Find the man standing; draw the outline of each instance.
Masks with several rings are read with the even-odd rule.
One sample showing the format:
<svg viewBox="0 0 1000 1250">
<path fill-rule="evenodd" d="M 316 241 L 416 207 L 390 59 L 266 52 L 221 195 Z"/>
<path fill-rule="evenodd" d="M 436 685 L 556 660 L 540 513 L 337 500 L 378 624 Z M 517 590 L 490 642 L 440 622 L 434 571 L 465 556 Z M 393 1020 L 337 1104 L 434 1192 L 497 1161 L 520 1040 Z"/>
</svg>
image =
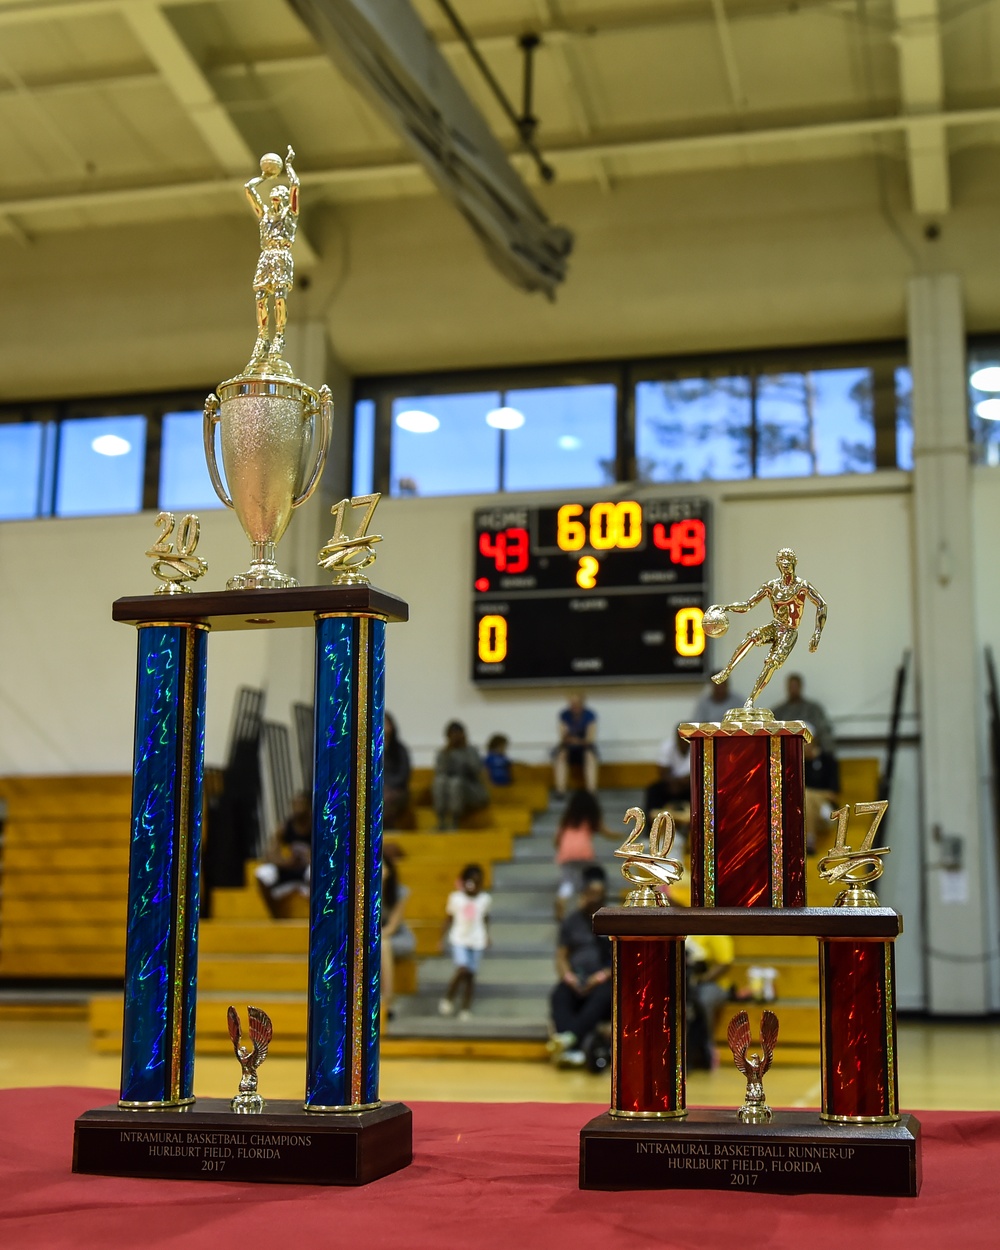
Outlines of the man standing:
<svg viewBox="0 0 1000 1250">
<path fill-rule="evenodd" d="M 702 723 L 721 722 L 726 711 L 743 703 L 743 696 L 732 690 L 729 679 L 717 684 L 710 683 L 707 689 L 702 692 L 695 705 L 690 718 L 691 722 L 697 724 Z"/>
<path fill-rule="evenodd" d="M 813 731 L 814 741 L 822 754 L 834 754 L 835 742 L 833 730 L 826 712 L 822 705 L 815 701 L 805 698 L 803 694 L 804 685 L 802 677 L 796 673 L 788 675 L 786 688 L 787 692 L 786 700 L 774 707 L 773 712 L 776 719 L 784 721 L 802 721 L 807 723 Z"/>
</svg>

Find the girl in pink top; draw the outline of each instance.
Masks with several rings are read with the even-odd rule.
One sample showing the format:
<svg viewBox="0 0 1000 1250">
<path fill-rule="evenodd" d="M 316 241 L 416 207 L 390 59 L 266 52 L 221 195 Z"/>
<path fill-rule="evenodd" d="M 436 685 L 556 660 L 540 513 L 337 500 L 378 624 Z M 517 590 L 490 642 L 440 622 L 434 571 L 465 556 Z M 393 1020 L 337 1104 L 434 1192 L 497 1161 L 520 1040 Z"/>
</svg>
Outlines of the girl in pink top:
<svg viewBox="0 0 1000 1250">
<path fill-rule="evenodd" d="M 602 810 L 596 797 L 588 790 L 581 789 L 572 792 L 554 837 L 555 863 L 561 868 L 561 878 L 555 905 L 557 919 L 562 919 L 568 902 L 582 889 L 582 871 L 585 866 L 595 861 L 594 834 L 613 836 L 604 828 Z"/>
</svg>

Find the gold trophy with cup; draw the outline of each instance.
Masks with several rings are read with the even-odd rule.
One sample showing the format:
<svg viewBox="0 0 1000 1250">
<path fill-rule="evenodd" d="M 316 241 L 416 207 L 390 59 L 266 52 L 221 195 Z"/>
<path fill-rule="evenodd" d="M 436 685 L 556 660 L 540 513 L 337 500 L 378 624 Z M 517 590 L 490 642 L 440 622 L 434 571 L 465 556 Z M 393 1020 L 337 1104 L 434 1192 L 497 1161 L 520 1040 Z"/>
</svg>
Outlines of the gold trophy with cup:
<svg viewBox="0 0 1000 1250">
<path fill-rule="evenodd" d="M 284 356 L 287 301 L 294 275 L 291 247 L 298 225 L 301 186 L 293 165 L 295 155 L 290 146 L 284 160 L 273 152 L 261 157 L 260 173 L 245 184 L 246 195 L 259 221 L 261 251 L 253 282 L 257 315 L 257 339 L 249 362 L 241 373 L 221 383 L 205 400 L 204 435 L 207 464 L 214 489 L 224 504 L 235 511 L 253 549 L 250 569 L 228 580 L 227 589 L 273 589 L 298 585 L 297 580 L 279 571 L 274 549 L 287 528 L 293 510 L 309 499 L 319 480 L 329 448 L 332 429 L 332 398 L 327 385 L 316 391 L 297 378 Z M 216 451 L 217 425 L 225 482 L 220 474 Z M 267 182 L 273 183 L 265 201 L 260 188 Z M 270 304 L 273 309 L 273 335 L 271 331 Z M 284 172 L 288 184 L 277 181 Z"/>
</svg>

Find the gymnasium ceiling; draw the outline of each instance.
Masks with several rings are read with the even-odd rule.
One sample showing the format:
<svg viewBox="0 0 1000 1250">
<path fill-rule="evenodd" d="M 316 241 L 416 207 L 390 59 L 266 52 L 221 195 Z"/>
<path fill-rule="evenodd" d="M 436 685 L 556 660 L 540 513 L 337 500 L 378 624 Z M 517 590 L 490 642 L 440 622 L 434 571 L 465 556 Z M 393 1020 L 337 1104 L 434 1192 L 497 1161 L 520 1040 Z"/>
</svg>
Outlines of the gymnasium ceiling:
<svg viewBox="0 0 1000 1250">
<path fill-rule="evenodd" d="M 452 0 L 496 76 L 516 104 L 520 101 L 522 58 L 517 39 L 527 31 L 542 37 L 534 68 L 538 143 L 561 183 L 592 182 L 610 194 L 625 181 L 685 170 L 835 161 L 876 154 L 907 169 L 911 207 L 919 215 L 942 217 L 950 208 L 949 155 L 976 148 L 988 162 L 1000 160 L 1000 0 Z M 28 247 L 43 232 L 244 213 L 241 187 L 263 151 L 293 144 L 309 204 L 430 194 L 433 188 L 394 133 L 330 64 L 284 0 L 0 0 L 0 230 Z M 518 140 L 435 0 L 413 1 L 465 87 L 507 149 L 515 153 Z M 514 160 L 530 184 L 538 183 L 532 163 L 519 154 Z"/>
</svg>

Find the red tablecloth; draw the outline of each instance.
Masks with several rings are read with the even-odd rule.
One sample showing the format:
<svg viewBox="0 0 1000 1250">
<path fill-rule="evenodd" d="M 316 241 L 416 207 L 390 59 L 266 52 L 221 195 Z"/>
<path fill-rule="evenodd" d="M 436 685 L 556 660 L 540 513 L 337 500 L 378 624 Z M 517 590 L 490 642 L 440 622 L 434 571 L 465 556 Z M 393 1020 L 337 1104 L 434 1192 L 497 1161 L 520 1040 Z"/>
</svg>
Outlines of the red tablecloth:
<svg viewBox="0 0 1000 1250">
<path fill-rule="evenodd" d="M 870 1246 L 880 1250 L 974 1250 L 1000 1247 L 1000 1113 L 917 1112 L 923 1126 L 923 1189 L 917 1200 L 684 1191 L 619 1193 L 581 1192 L 577 1187 L 578 1131 L 601 1108 L 575 1104 L 413 1104 L 415 1161 L 409 1168 L 360 1189 L 215 1182 L 156 1181 L 73 1175 L 70 1170 L 74 1118 L 82 1111 L 114 1100 L 115 1094 L 88 1089 L 47 1088 L 0 1091 L 0 1248 L 44 1247 L 104 1250 L 169 1247 L 305 1250 L 337 1246 L 355 1250 L 441 1250 L 451 1246 L 484 1250 L 636 1250 L 653 1246 L 675 1250 L 735 1249 L 849 1250 Z"/>
</svg>

